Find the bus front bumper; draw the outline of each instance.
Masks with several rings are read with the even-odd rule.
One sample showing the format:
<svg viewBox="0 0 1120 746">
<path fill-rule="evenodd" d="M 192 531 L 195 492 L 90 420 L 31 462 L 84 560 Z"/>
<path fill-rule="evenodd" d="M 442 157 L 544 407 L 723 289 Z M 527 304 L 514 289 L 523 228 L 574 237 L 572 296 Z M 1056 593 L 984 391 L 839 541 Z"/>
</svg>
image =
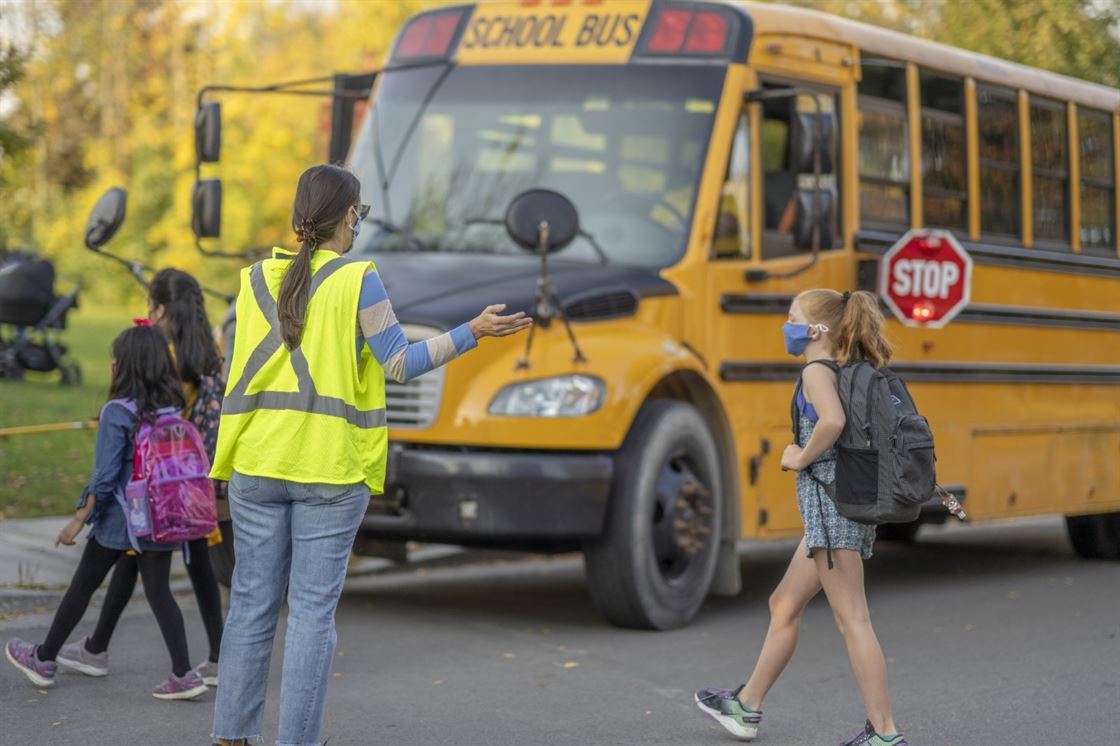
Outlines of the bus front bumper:
<svg viewBox="0 0 1120 746">
<path fill-rule="evenodd" d="M 360 534 L 367 538 L 417 540 L 453 543 L 505 543 L 578 540 L 599 535 L 603 527 L 614 467 L 612 455 L 597 453 L 561 453 L 490 450 L 443 450 L 436 448 L 415 448 L 397 444 L 391 447 L 384 494 L 373 497 Z"/>
</svg>

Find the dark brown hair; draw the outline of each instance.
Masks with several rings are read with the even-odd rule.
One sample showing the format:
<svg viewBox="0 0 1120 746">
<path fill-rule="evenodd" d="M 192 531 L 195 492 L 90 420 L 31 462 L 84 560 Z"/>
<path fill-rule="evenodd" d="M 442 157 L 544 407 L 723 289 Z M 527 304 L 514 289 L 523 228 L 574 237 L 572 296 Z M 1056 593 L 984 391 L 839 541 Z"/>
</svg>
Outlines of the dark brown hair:
<svg viewBox="0 0 1120 746">
<path fill-rule="evenodd" d="M 888 364 L 892 355 L 892 348 L 884 333 L 885 320 L 880 310 L 878 298 L 870 292 L 841 293 L 831 289 L 805 290 L 796 297 L 808 322 L 814 324 L 820 323 L 829 326 L 838 362 L 845 363 L 864 359 L 880 369 Z"/>
<path fill-rule="evenodd" d="M 360 185 L 358 180 L 347 168 L 331 165 L 319 165 L 307 169 L 299 178 L 293 206 L 292 227 L 301 243 L 300 249 L 284 276 L 277 301 L 281 335 L 290 349 L 299 345 L 305 321 L 311 277 L 311 257 L 315 249 L 333 236 L 340 223 L 344 221 L 350 207 L 360 202 Z"/>
<path fill-rule="evenodd" d="M 220 370 L 221 360 L 206 313 L 201 287 L 193 276 L 183 271 L 168 268 L 160 271 L 153 277 L 149 289 L 149 298 L 154 305 L 163 306 L 170 339 L 175 348 L 175 359 L 180 379 L 185 383 L 198 384 L 203 375 L 214 375 Z"/>
<path fill-rule="evenodd" d="M 138 413 L 143 418 L 149 418 L 156 410 L 173 406 L 180 410 L 184 405 L 181 383 L 172 361 L 167 339 L 156 326 L 135 326 L 124 331 L 114 340 L 111 350 L 114 365 L 108 399 L 131 399 L 135 401 Z"/>
</svg>

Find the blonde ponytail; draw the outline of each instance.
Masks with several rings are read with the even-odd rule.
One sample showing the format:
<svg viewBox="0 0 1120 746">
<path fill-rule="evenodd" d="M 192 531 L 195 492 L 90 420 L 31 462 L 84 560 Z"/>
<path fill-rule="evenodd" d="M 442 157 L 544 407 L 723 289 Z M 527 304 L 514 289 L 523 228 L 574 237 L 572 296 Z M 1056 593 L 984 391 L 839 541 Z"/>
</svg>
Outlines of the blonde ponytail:
<svg viewBox="0 0 1120 746">
<path fill-rule="evenodd" d="M 885 367 L 890 361 L 893 350 L 884 333 L 885 320 L 880 310 L 878 298 L 868 291 L 857 291 L 849 296 L 845 304 L 841 320 L 835 334 L 836 349 L 838 356 L 845 362 L 851 362 L 855 360 L 865 360 L 873 364 L 875 368 Z"/>
<path fill-rule="evenodd" d="M 843 364 L 864 359 L 880 369 L 888 364 L 892 355 L 892 347 L 884 335 L 885 320 L 879 308 L 878 298 L 874 294 L 864 291 L 845 293 L 823 288 L 804 291 L 797 296 L 796 300 L 809 322 L 829 326 L 837 361 Z"/>
</svg>

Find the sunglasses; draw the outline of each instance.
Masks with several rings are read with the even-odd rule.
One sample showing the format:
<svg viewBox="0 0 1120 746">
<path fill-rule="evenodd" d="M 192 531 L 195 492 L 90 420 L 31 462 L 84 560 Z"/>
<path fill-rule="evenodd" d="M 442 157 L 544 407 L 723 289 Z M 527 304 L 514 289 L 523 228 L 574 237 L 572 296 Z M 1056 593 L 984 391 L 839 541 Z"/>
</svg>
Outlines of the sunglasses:
<svg viewBox="0 0 1120 746">
<path fill-rule="evenodd" d="M 371 206 L 367 204 L 359 204 L 353 206 L 360 220 L 365 220 L 371 210 Z"/>
</svg>

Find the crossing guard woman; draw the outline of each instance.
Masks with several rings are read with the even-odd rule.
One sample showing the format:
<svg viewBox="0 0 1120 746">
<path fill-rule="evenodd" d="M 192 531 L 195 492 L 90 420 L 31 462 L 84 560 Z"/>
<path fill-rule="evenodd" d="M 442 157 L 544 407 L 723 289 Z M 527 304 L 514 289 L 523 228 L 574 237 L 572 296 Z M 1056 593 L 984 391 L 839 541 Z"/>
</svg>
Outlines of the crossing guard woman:
<svg viewBox="0 0 1120 746">
<path fill-rule="evenodd" d="M 283 664 L 278 744 L 317 745 L 336 640 L 335 614 L 355 536 L 372 493 L 383 490 L 387 451 L 385 377 L 402 382 L 440 366 L 475 347 L 480 337 L 513 335 L 531 325 L 522 313 L 502 316 L 503 305 L 488 306 L 477 318 L 443 335 L 411 345 L 406 341 L 373 263 L 344 260 L 369 208 L 360 203 L 359 180 L 345 168 L 323 164 L 309 169 L 299 177 L 291 222 L 302 247 L 295 254 L 276 248 L 272 257 L 243 270 L 236 308 L 238 324 L 213 469 L 214 478 L 227 479 L 237 555 L 227 624 L 221 647 L 213 736 L 222 746 L 244 744 L 260 736 L 269 666 L 279 613 L 287 588 L 288 614 Z"/>
</svg>

